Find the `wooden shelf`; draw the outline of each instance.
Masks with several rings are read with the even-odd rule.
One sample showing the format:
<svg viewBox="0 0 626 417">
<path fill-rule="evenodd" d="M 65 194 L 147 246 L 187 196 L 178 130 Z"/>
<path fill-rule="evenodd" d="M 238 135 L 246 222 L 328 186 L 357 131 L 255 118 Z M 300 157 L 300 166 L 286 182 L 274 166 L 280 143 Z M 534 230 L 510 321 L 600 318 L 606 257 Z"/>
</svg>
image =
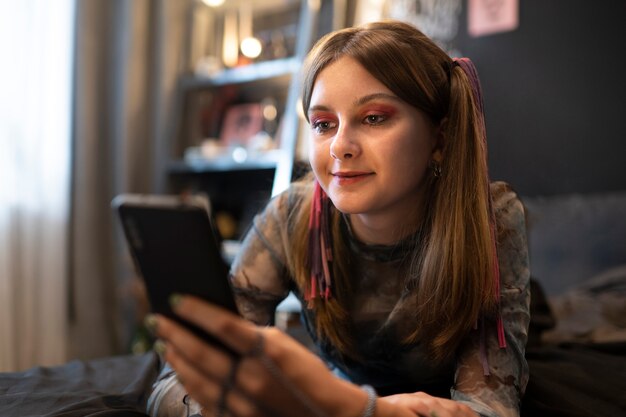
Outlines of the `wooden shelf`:
<svg viewBox="0 0 626 417">
<path fill-rule="evenodd" d="M 276 169 L 280 163 L 284 163 L 285 155 L 279 150 L 273 150 L 251 155 L 242 161 L 236 161 L 230 155 L 225 155 L 210 159 L 200 157 L 181 160 L 172 160 L 168 165 L 168 171 L 172 174 L 203 173 L 233 171 L 263 170 L 268 169 Z"/>
<path fill-rule="evenodd" d="M 277 164 L 273 161 L 259 161 L 253 160 L 242 162 L 237 162 L 230 160 L 199 160 L 191 162 L 183 161 L 176 161 L 170 162 L 168 169 L 171 174 L 203 173 L 218 172 L 243 171 L 269 169 L 275 169 Z"/>
<path fill-rule="evenodd" d="M 182 87 L 187 88 L 216 87 L 227 85 L 241 84 L 261 80 L 267 80 L 284 76 L 290 76 L 294 74 L 299 70 L 301 65 L 300 61 L 293 57 L 289 58 L 260 62 L 225 70 L 217 74 L 211 76 L 197 75 L 189 75 L 182 78 Z"/>
</svg>

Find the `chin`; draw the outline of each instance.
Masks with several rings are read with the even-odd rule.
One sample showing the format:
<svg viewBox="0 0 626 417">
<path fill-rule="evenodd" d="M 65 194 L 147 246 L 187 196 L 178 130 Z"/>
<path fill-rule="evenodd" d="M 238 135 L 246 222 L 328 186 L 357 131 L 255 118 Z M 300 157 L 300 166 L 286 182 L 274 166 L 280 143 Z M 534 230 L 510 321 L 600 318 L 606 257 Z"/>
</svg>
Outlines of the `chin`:
<svg viewBox="0 0 626 417">
<path fill-rule="evenodd" d="M 334 207 L 342 213 L 345 214 L 356 214 L 361 213 L 363 212 L 363 208 L 356 204 L 344 201 L 338 200 L 340 201 L 336 201 L 331 198 L 331 200 L 333 203 Z"/>
</svg>

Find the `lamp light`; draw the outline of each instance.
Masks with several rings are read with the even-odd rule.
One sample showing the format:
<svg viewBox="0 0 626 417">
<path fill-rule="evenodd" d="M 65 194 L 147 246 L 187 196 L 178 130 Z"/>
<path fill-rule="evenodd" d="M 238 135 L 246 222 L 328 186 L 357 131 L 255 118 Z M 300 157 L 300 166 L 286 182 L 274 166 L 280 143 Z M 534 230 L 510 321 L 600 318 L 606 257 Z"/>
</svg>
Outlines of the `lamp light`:
<svg viewBox="0 0 626 417">
<path fill-rule="evenodd" d="M 245 57 L 253 59 L 258 57 L 262 51 L 262 45 L 259 39 L 255 38 L 253 35 L 253 15 L 251 2 L 245 2 L 240 6 L 239 13 L 239 20 L 240 18 L 239 26 L 241 43 L 240 44 L 240 48 L 242 53 Z"/>
<path fill-rule="evenodd" d="M 220 6 L 224 4 L 225 0 L 203 0 L 201 1 L 207 5 L 207 6 L 215 8 Z"/>
<path fill-rule="evenodd" d="M 257 58 L 261 54 L 262 48 L 261 42 L 257 38 L 253 37 L 249 37 L 242 40 L 240 46 L 242 54 L 247 57 L 252 59 Z"/>
</svg>

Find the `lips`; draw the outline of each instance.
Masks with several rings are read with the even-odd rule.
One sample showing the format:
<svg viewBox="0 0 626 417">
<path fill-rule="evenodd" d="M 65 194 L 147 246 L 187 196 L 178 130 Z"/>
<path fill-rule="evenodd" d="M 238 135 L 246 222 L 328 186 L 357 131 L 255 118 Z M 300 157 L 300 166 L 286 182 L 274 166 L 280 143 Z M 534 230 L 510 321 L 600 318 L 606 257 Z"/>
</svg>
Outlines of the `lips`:
<svg viewBox="0 0 626 417">
<path fill-rule="evenodd" d="M 374 174 L 373 172 L 359 171 L 343 171 L 339 172 L 334 172 L 330 174 L 333 176 L 333 181 L 338 185 L 344 186 L 349 185 L 355 184 L 367 179 L 373 176 Z"/>
<path fill-rule="evenodd" d="M 335 177 L 342 178 L 351 178 L 365 176 L 369 175 L 373 175 L 373 173 L 371 172 L 355 171 L 344 171 L 340 172 L 334 172 L 331 174 Z"/>
</svg>

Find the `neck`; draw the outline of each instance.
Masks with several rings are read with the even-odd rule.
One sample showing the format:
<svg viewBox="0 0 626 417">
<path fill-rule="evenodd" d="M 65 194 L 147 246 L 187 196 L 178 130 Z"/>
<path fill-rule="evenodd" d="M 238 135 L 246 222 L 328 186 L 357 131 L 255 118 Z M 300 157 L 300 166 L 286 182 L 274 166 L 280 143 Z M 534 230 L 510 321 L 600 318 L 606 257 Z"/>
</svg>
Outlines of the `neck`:
<svg viewBox="0 0 626 417">
<path fill-rule="evenodd" d="M 422 215 L 421 204 L 419 204 L 409 210 L 405 210 L 401 213 L 381 213 L 351 214 L 349 218 L 352 230 L 356 237 L 365 244 L 373 244 L 390 245 L 396 243 L 417 231 L 422 221 Z"/>
</svg>

